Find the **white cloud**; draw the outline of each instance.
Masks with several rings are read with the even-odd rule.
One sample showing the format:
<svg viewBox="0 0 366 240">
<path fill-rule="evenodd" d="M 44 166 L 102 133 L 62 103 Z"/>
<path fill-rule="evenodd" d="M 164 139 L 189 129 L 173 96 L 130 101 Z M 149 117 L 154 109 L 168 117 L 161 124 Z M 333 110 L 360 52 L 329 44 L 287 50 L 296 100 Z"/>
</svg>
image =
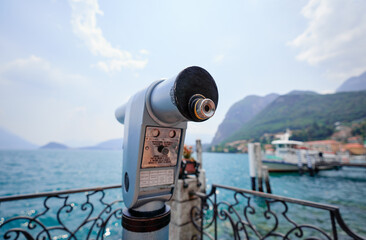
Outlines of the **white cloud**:
<svg viewBox="0 0 366 240">
<path fill-rule="evenodd" d="M 107 59 L 107 60 L 98 62 L 97 64 L 93 65 L 107 72 L 115 71 L 119 71 L 123 68 L 141 69 L 145 67 L 147 63 L 147 60 L 134 60 L 132 54 L 127 51 L 116 48 L 111 45 L 103 35 L 102 29 L 98 27 L 96 18 L 97 14 L 103 15 L 103 13 L 100 9 L 97 0 L 69 0 L 72 8 L 72 19 L 71 21 L 74 33 L 81 39 L 82 39 L 88 48 L 93 54 Z"/>
<path fill-rule="evenodd" d="M 92 66 L 100 69 L 106 72 L 119 71 L 124 67 L 127 68 L 134 68 L 141 69 L 145 67 L 147 63 L 147 60 L 142 61 L 132 60 L 131 60 L 127 62 L 123 60 L 117 59 L 111 59 L 113 60 L 103 61 L 99 61 L 97 64 L 93 65 Z"/>
<path fill-rule="evenodd" d="M 58 87 L 62 85 L 83 85 L 86 83 L 86 79 L 80 75 L 74 74 L 66 74 L 57 68 L 53 66 L 46 60 L 32 54 L 29 58 L 20 58 L 10 62 L 0 67 L 0 83 L 5 84 L 14 84 L 18 83 L 22 84 L 37 85 Z"/>
<path fill-rule="evenodd" d="M 307 62 L 311 65 L 322 66 L 326 71 L 326 76 L 332 79 L 343 80 L 348 77 L 358 75 L 366 70 L 366 2 L 357 0 L 311 0 L 302 10 L 303 16 L 309 20 L 307 29 L 293 40 L 289 44 L 300 49 L 300 53 L 296 56 L 298 60 Z"/>
</svg>

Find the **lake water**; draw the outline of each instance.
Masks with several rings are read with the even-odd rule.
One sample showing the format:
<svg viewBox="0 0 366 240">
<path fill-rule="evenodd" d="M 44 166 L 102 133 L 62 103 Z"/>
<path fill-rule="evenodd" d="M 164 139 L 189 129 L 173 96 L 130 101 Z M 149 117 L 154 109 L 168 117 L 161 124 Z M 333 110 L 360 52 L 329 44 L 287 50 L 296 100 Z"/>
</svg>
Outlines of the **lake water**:
<svg viewBox="0 0 366 240">
<path fill-rule="evenodd" d="M 76 150 L 61 151 L 51 150 L 35 150 L 33 151 L 0 151 L 0 196 L 3 196 L 89 187 L 111 185 L 121 184 L 122 151 L 98 151 Z M 314 178 L 307 175 L 300 176 L 296 174 L 281 174 L 271 175 L 271 186 L 274 194 L 339 206 L 343 217 L 350 228 L 359 234 L 366 235 L 366 169 L 344 168 L 338 171 L 334 170 L 319 172 Z M 203 166 L 206 171 L 207 184 L 210 185 L 214 183 L 250 189 L 250 183 L 248 167 L 248 155 L 242 154 L 203 153 Z M 0 224 L 5 217 L 23 213 L 25 207 L 32 207 L 32 205 L 17 204 L 12 202 L 0 205 Z M 115 197 L 120 197 L 120 191 L 116 191 Z M 10 207 L 6 204 L 16 204 Z"/>
</svg>

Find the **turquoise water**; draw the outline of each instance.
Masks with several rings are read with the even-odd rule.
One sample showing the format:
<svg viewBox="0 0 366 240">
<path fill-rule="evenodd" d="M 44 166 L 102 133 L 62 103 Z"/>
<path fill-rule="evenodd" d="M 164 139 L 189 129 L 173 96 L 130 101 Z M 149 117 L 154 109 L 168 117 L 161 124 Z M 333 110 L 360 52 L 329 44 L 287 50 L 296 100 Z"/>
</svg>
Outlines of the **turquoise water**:
<svg viewBox="0 0 366 240">
<path fill-rule="evenodd" d="M 366 237 L 366 169 L 354 168 L 344 168 L 341 170 L 320 171 L 315 177 L 311 177 L 307 174 L 300 176 L 296 173 L 288 174 L 270 174 L 270 180 L 273 194 L 334 205 L 339 207 L 343 218 L 348 226 L 355 232 Z M 249 189 L 251 188 L 249 179 L 248 154 L 207 153 L 204 156 L 204 167 L 206 170 L 208 185 L 215 183 Z M 328 228 L 330 225 L 328 213 L 304 207 L 291 205 L 290 207 L 292 219 L 303 221 L 307 223 Z M 229 192 L 220 190 L 221 197 L 219 201 L 230 199 L 232 203 L 233 195 Z M 256 223 L 267 223 L 263 218 L 263 213 L 256 213 L 257 217 L 261 214 L 261 220 Z M 260 201 L 253 204 L 265 208 L 264 203 Z M 343 236 L 339 239 L 350 239 Z M 277 214 L 281 213 L 277 210 Z"/>
<path fill-rule="evenodd" d="M 74 150 L 64 151 L 36 150 L 34 151 L 0 151 L 0 196 L 41 192 L 109 185 L 121 184 L 122 151 L 98 151 Z M 307 175 L 300 176 L 296 174 L 282 174 L 271 175 L 271 185 L 274 194 L 339 206 L 343 217 L 351 229 L 360 234 L 366 235 L 366 169 L 344 168 L 338 171 L 334 170 L 321 172 L 314 178 Z M 248 165 L 248 155 L 242 154 L 203 153 L 203 167 L 206 171 L 207 184 L 210 185 L 214 183 L 250 189 Z M 20 213 L 31 215 L 38 211 L 36 207 L 36 199 L 25 203 L 18 203 L 12 202 L 0 205 L 0 219 L 9 216 L 13 216 Z M 121 197 L 120 190 L 112 190 L 108 197 L 112 199 Z M 299 215 L 304 218 L 314 218 L 314 213 L 310 211 Z M 231 195 L 223 193 L 221 197 L 229 199 Z M 315 222 L 322 220 L 317 216 Z"/>
</svg>

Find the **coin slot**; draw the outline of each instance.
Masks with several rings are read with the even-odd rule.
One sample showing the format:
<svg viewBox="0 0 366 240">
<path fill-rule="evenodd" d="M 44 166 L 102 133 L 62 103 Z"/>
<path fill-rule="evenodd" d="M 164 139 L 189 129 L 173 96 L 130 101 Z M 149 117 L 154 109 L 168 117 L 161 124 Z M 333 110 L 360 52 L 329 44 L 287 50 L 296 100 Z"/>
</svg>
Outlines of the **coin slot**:
<svg viewBox="0 0 366 240">
<path fill-rule="evenodd" d="M 158 150 L 161 154 L 164 148 L 163 144 L 162 146 L 161 144 L 159 147 L 158 145 Z"/>
</svg>

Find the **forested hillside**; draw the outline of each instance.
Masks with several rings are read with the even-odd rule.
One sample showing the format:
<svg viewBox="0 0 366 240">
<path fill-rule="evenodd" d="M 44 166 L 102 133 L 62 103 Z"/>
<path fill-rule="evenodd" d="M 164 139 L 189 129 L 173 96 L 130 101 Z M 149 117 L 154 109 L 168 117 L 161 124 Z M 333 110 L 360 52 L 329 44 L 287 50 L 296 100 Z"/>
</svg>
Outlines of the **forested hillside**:
<svg viewBox="0 0 366 240">
<path fill-rule="evenodd" d="M 231 107 L 227 113 L 224 120 L 220 125 L 212 141 L 212 145 L 216 145 L 232 135 L 242 127 L 244 123 L 248 122 L 250 120 L 257 114 L 261 111 L 269 104 L 280 95 L 276 94 L 269 94 L 263 97 L 254 95 L 248 96 L 231 106 Z"/>
<path fill-rule="evenodd" d="M 333 94 L 322 95 L 310 94 L 291 94 L 280 96 L 277 98 L 249 121 L 245 123 L 234 133 L 221 142 L 229 142 L 237 140 L 250 139 L 259 139 L 265 133 L 271 133 L 282 132 L 289 128 L 292 130 L 303 129 L 312 126 L 315 122 L 319 127 L 332 125 L 336 122 L 348 122 L 366 117 L 366 91 L 361 91 L 357 92 L 344 92 Z"/>
</svg>

